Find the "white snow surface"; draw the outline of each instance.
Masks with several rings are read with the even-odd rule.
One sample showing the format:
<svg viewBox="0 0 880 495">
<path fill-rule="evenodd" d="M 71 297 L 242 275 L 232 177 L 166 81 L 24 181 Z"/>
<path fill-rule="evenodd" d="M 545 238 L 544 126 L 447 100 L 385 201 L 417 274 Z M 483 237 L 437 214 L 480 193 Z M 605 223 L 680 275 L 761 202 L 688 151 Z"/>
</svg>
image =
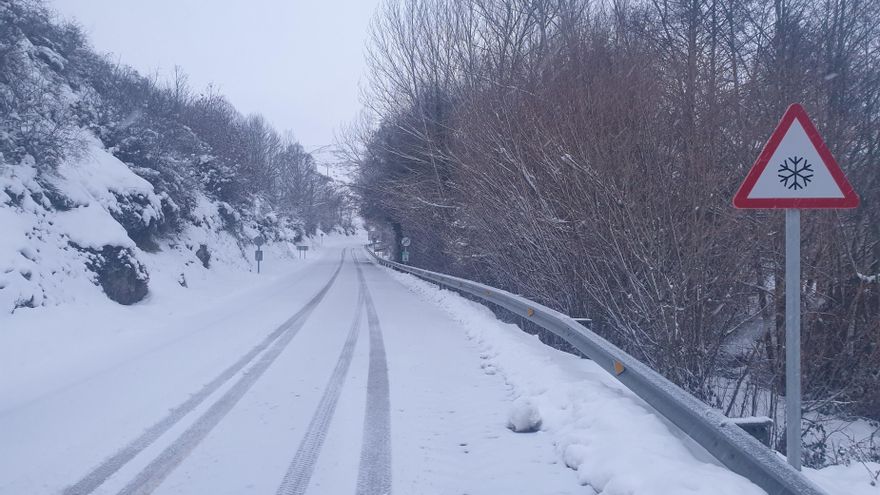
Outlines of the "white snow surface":
<svg viewBox="0 0 880 495">
<path fill-rule="evenodd" d="M 67 197 L 81 204 L 90 204 L 96 202 L 105 209 L 113 211 L 119 208 L 116 195 L 140 195 L 148 199 L 151 207 L 144 210 L 143 219 L 145 223 L 160 216 L 161 205 L 152 185 L 148 181 L 132 172 L 129 167 L 104 149 L 102 143 L 92 135 L 84 132 L 81 137 L 84 142 L 84 150 L 79 155 L 63 162 L 59 167 L 57 172 L 60 179 L 54 183 Z"/>
<path fill-rule="evenodd" d="M 837 495 L 875 495 L 880 494 L 880 463 L 872 462 L 863 463 L 853 463 L 848 466 L 842 465 L 829 466 L 819 470 L 804 468 L 804 474 L 814 482 L 830 494 Z M 875 479 L 875 483 L 872 487 L 870 481 Z"/>
<path fill-rule="evenodd" d="M 314 243 L 307 259 L 272 263 L 262 276 L 228 268 L 207 271 L 198 283 L 185 290 L 169 279 L 156 287 L 146 303 L 123 307 L 98 299 L 21 311 L 0 317 L 0 479 L 0 494 L 58 494 L 165 416 L 297 311 L 329 279 L 345 246 L 360 246 L 361 241 L 327 234 L 322 245 Z M 499 493 L 592 494 L 558 460 L 542 432 L 517 435 L 506 428 L 506 415 L 514 399 L 501 377 L 486 373 L 475 345 L 441 309 L 417 298 L 360 254 L 360 263 L 384 333 L 391 394 L 391 453 L 394 493 L 493 495 Z M 359 307 L 357 272 L 350 253 L 334 285 L 286 349 L 217 425 L 156 488 L 154 493 L 274 493 L 307 429 Z M 364 315 L 350 368 L 306 494 L 353 493 L 357 484 L 359 463 L 362 446 L 371 340 Z M 226 384 L 98 487 L 96 494 L 118 493 L 232 388 Z M 246 376 L 254 367 L 246 367 L 231 378 L 233 382 Z"/>
<path fill-rule="evenodd" d="M 703 449 L 663 419 L 645 403 L 593 362 L 550 348 L 514 325 L 501 322 L 485 307 L 413 276 L 385 268 L 396 279 L 422 298 L 440 306 L 467 331 L 467 336 L 478 344 L 486 371 L 502 376 L 517 397 L 510 418 L 533 414 L 540 418 L 542 431 L 548 434 L 565 464 L 576 471 L 581 482 L 599 493 L 610 495 L 669 495 L 702 493 L 740 495 L 765 493 L 757 486 L 723 467 Z M 819 470 L 805 469 L 804 474 L 832 495 L 879 495 L 880 488 L 870 485 L 871 471 L 878 472 L 880 465 L 868 462 L 868 465 L 834 466 Z"/>
<path fill-rule="evenodd" d="M 205 201 L 196 209 L 204 221 L 156 253 L 136 252 L 151 274 L 151 292 L 145 302 L 123 307 L 106 299 L 87 278 L 66 277 L 58 289 L 68 300 L 0 315 L 0 494 L 51 494 L 71 485 L 196 393 L 293 315 L 327 282 L 345 249 L 349 252 L 336 281 L 291 342 L 258 380 L 152 492 L 158 494 L 213 494 L 274 493 L 308 429 L 360 307 L 355 252 L 373 301 L 384 338 L 390 386 L 390 440 L 393 493 L 426 495 L 565 494 L 759 494 L 757 487 L 713 462 L 593 363 L 549 348 L 512 325 L 501 323 L 485 308 L 425 282 L 367 263 L 360 246 L 366 239 L 329 235 L 311 241 L 307 258 L 301 261 L 284 242 L 268 245 L 263 273 L 257 276 L 238 241 L 207 226 L 218 220 L 217 205 Z M 352 358 L 306 494 L 355 493 L 360 458 L 364 436 L 366 396 L 372 339 L 364 314 Z M 97 488 L 96 494 L 118 493 L 213 406 L 255 367 L 247 365 Z M 41 249 L 28 257 L 73 264 L 63 253 L 48 254 L 47 230 L 0 240 L 0 249 L 13 253 L 14 276 L 24 269 L 39 270 L 18 250 Z M 877 495 L 855 468 L 818 471 L 816 481 L 834 494 Z M 0 222 L 26 231 L 46 219 L 30 212 L 26 198 L 21 206 L 0 208 Z M 192 252 L 202 242 L 212 246 L 212 269 L 205 269 Z M 515 433 L 508 428 L 511 421 L 540 428 L 535 433 Z M 90 192 L 89 203 L 107 207 Z"/>
<path fill-rule="evenodd" d="M 188 235 L 196 243 L 210 237 L 215 250 L 214 269 L 206 270 L 186 247 L 162 253 L 141 253 L 142 259 L 151 270 L 151 291 L 146 300 L 133 306 L 123 306 L 109 300 L 90 282 L 79 287 L 83 292 L 69 295 L 71 300 L 61 304 L 0 315 L 0 413 L 14 404 L 26 403 L 53 390 L 69 386 L 70 382 L 112 365 L 124 362 L 129 353 L 139 353 L 157 341 L 176 338 L 207 313 L 226 314 L 232 310 L 245 312 L 251 300 L 244 296 L 270 299 L 279 286 L 286 287 L 302 268 L 321 258 L 321 252 L 303 260 L 296 260 L 278 247 L 268 249 L 260 276 L 248 268 L 249 263 L 237 256 L 238 247 L 230 237 L 194 228 Z M 186 278 L 187 288 L 179 284 L 181 274 Z M 62 287 L 69 288 L 72 284 L 69 279 Z M 247 296 L 260 291 L 260 296 Z"/>
<path fill-rule="evenodd" d="M 540 411 L 535 403 L 527 397 L 519 397 L 514 402 L 510 410 L 508 418 L 508 426 L 512 431 L 520 433 L 525 432 L 533 432 L 539 430 L 542 423 Z"/>
<path fill-rule="evenodd" d="M 119 305 L 98 294 L 77 297 L 76 302 L 0 314 L 0 438 L 0 494 L 58 493 L 187 397 L 291 315 L 291 308 L 312 296 L 314 285 L 327 281 L 323 259 L 335 265 L 339 251 L 312 246 L 311 255 L 303 260 L 271 255 L 268 250 L 262 275 L 221 261 L 209 271 L 196 261 L 186 270 L 188 289 L 177 284 L 179 253 L 145 254 L 146 263 L 155 269 L 151 294 L 145 302 L 130 306 Z M 115 493 L 121 486 L 111 484 L 95 493 Z M 331 246 L 336 236 L 327 236 L 326 243 Z M 291 290 L 301 284 L 303 292 Z"/>
</svg>

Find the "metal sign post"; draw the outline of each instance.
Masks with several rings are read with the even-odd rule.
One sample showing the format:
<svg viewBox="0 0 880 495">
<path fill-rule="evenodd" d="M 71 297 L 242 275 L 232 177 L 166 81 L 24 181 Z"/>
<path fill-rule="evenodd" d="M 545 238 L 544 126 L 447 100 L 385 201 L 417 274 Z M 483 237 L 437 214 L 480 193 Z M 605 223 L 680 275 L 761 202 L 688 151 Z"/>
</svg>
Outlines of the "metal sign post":
<svg viewBox="0 0 880 495">
<path fill-rule="evenodd" d="M 786 450 L 789 463 L 797 470 L 801 469 L 802 450 L 801 435 L 802 410 L 801 403 L 801 280 L 800 260 L 800 210 L 793 208 L 785 209 L 785 290 L 786 298 L 785 311 L 786 333 L 786 394 Z"/>
<path fill-rule="evenodd" d="M 801 338 L 801 302 L 800 209 L 810 208 L 823 209 L 858 207 L 859 199 L 803 108 L 793 103 L 786 111 L 734 198 L 734 207 L 742 208 L 785 209 L 785 295 L 786 405 L 786 451 L 788 462 L 797 470 L 801 469 L 802 447 Z"/>
<path fill-rule="evenodd" d="M 261 235 L 257 235 L 253 240 L 254 244 L 257 245 L 257 249 L 255 252 L 255 259 L 257 263 L 257 273 L 259 274 L 261 270 L 260 266 L 263 259 L 263 252 L 260 247 L 265 243 L 265 238 Z"/>
</svg>

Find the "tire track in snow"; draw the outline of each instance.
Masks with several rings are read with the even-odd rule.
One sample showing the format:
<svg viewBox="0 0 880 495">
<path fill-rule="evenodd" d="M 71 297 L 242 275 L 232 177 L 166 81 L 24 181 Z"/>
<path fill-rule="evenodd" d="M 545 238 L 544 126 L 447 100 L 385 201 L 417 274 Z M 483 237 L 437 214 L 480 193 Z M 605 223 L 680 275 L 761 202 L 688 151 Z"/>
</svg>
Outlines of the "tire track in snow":
<svg viewBox="0 0 880 495">
<path fill-rule="evenodd" d="M 362 320 L 362 308 L 364 300 L 364 287 L 362 279 L 359 285 L 358 298 L 355 310 L 355 315 L 348 336 L 333 372 L 295 455 L 275 495 L 300 495 L 305 494 L 314 471 L 316 462 L 320 453 L 336 408 L 352 359 L 355 346 L 357 342 Z"/>
<path fill-rule="evenodd" d="M 366 409 L 364 421 L 364 431 L 356 492 L 359 495 L 387 495 L 391 493 L 392 483 L 391 473 L 390 416 L 390 395 L 387 362 L 380 322 L 357 256 L 353 255 L 359 278 L 364 289 L 364 297 L 370 336 L 370 349 Z"/>
<path fill-rule="evenodd" d="M 119 493 L 150 493 L 216 424 L 253 384 L 296 334 L 332 286 L 341 270 L 344 260 L 344 252 L 329 281 L 296 313 L 278 327 L 256 346 L 185 401 L 173 409 L 163 418 L 130 443 L 115 453 L 77 482 L 64 490 L 62 495 L 86 495 L 92 493 L 109 478 L 201 404 L 213 393 L 230 380 L 268 348 L 259 361 L 241 377 L 237 383 L 171 445 L 167 448 L 152 462 L 127 486 Z M 149 470 L 157 470 L 152 475 Z"/>
</svg>

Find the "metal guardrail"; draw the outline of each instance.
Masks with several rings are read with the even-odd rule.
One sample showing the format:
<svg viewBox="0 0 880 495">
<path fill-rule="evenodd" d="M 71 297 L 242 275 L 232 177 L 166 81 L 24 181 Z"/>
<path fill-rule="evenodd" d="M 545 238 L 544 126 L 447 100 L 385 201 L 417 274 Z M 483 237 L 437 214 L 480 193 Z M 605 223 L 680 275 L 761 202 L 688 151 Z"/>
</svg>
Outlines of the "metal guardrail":
<svg viewBox="0 0 880 495">
<path fill-rule="evenodd" d="M 563 339 L 617 378 L 623 384 L 704 448 L 730 470 L 750 480 L 771 495 L 828 495 L 787 463 L 779 454 L 763 445 L 718 410 L 707 405 L 606 340 L 587 329 L 570 317 L 552 309 L 511 293 L 482 284 L 464 279 L 400 264 L 377 257 L 371 250 L 366 249 L 379 264 L 475 296 L 481 300 L 496 304 L 538 325 Z"/>
</svg>

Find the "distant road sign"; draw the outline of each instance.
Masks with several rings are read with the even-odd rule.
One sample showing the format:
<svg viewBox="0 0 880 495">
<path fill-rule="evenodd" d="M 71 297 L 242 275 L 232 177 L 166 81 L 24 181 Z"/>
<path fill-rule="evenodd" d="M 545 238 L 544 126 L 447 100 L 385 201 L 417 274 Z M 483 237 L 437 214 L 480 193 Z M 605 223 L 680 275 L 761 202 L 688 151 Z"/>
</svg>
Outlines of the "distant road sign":
<svg viewBox="0 0 880 495">
<path fill-rule="evenodd" d="M 265 238 L 261 235 L 257 235 L 253 240 L 254 244 L 258 245 L 256 246 L 261 246 L 265 244 Z"/>
<path fill-rule="evenodd" d="M 263 260 L 263 251 L 258 247 L 256 251 L 255 252 L 255 260 L 257 263 L 257 273 L 259 274 L 261 271 L 260 265 Z"/>
<path fill-rule="evenodd" d="M 406 247 L 410 246 L 411 242 L 411 239 L 408 237 L 403 237 L 401 240 L 401 245 L 405 247 Z"/>
</svg>

